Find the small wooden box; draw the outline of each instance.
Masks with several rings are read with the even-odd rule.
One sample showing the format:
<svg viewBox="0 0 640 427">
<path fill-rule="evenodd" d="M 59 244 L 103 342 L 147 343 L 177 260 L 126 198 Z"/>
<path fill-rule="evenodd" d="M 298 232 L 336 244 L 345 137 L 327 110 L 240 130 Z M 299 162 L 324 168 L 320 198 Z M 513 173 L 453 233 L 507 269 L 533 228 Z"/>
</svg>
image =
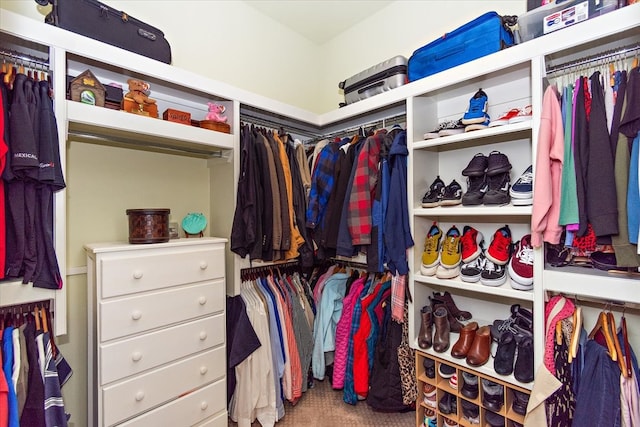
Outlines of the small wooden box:
<svg viewBox="0 0 640 427">
<path fill-rule="evenodd" d="M 122 103 L 122 109 L 127 112 L 151 117 L 158 118 L 158 108 L 156 104 L 139 104 L 132 99 L 124 97 Z"/>
<path fill-rule="evenodd" d="M 190 125 L 191 125 L 191 115 L 190 113 L 177 110 L 173 109 L 166 109 L 163 114 L 163 120 Z"/>
<path fill-rule="evenodd" d="M 201 120 L 199 124 L 201 128 L 217 131 L 225 133 L 230 133 L 230 125 L 226 123 L 218 122 L 211 120 Z"/>
</svg>

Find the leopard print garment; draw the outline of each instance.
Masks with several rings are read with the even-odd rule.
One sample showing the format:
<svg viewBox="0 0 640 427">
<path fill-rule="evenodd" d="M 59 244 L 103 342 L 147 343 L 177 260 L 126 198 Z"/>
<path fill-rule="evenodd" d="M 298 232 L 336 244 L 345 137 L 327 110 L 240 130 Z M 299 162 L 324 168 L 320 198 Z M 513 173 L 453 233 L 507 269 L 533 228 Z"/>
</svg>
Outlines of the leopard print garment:
<svg viewBox="0 0 640 427">
<path fill-rule="evenodd" d="M 408 343 L 408 305 L 405 300 L 402 328 L 402 340 L 397 349 L 401 380 L 403 399 L 403 403 L 408 406 L 414 404 L 417 399 L 418 392 L 415 367 L 415 350 L 411 348 Z"/>
</svg>

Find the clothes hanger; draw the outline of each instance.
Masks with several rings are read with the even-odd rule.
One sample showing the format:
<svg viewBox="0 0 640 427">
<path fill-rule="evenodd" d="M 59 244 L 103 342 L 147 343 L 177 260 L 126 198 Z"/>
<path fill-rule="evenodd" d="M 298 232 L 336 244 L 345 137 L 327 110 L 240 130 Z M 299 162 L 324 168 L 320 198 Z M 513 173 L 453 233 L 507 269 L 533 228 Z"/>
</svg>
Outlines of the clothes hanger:
<svg viewBox="0 0 640 427">
<path fill-rule="evenodd" d="M 612 338 L 616 350 L 617 356 L 617 361 L 620 368 L 622 374 L 625 378 L 627 377 L 626 373 L 624 357 L 623 356 L 620 345 L 616 330 L 616 325 L 615 318 L 613 312 L 609 311 L 607 314 L 609 322 L 609 327 L 611 328 Z"/>
<path fill-rule="evenodd" d="M 561 336 L 563 335 L 562 330 L 562 325 L 561 321 L 557 321 L 555 326 L 555 330 L 556 344 L 561 346 L 563 337 Z"/>
<path fill-rule="evenodd" d="M 609 323 L 607 315 L 604 311 L 601 311 L 598 317 L 596 324 L 589 334 L 588 337 L 589 339 L 593 339 L 598 331 L 601 331 L 604 336 L 607 348 L 610 356 L 613 361 L 617 361 L 617 355 L 615 347 L 611 335 L 611 331 L 608 324 Z"/>
<path fill-rule="evenodd" d="M 630 346 L 628 338 L 627 328 L 625 314 L 625 308 L 624 306 L 622 316 L 620 322 L 621 329 L 623 337 L 623 344 L 625 351 L 625 367 L 624 371 L 626 371 L 628 378 L 632 377 L 632 372 L 630 352 Z"/>
<path fill-rule="evenodd" d="M 583 319 L 582 308 L 576 305 L 576 307 L 572 316 L 573 327 L 573 331 L 570 342 L 570 346 L 568 358 L 568 362 L 571 363 L 574 358 L 576 357 L 577 353 L 580 335 L 582 327 Z"/>
<path fill-rule="evenodd" d="M 40 323 L 39 307 L 37 304 L 34 309 L 34 317 L 35 319 L 36 331 L 40 331 L 41 330 Z"/>
</svg>

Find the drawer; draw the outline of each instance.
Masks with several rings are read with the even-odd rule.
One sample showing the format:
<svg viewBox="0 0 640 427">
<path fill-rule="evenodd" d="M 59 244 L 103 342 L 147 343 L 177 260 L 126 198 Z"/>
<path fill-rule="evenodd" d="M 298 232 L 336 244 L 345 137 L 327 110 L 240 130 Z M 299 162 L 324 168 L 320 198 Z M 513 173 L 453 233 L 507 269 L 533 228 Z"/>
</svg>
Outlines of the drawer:
<svg viewBox="0 0 640 427">
<path fill-rule="evenodd" d="M 218 415 L 193 427 L 228 427 L 228 416 L 226 411 Z"/>
<path fill-rule="evenodd" d="M 105 254 L 99 257 L 99 262 L 101 290 L 101 298 L 105 298 L 170 287 L 176 285 L 211 280 L 224 277 L 224 247 L 213 248 L 209 247 L 203 248 L 162 248 L 139 251 L 142 253 L 124 253 Z"/>
<path fill-rule="evenodd" d="M 223 378 L 226 372 L 226 355 L 225 346 L 217 348 L 160 368 L 103 388 L 102 399 L 104 424 L 109 426 L 142 413 L 164 403 L 177 398 L 190 391 L 217 380 Z M 226 398 L 222 398 L 221 405 L 226 405 Z M 161 423 L 156 425 L 173 425 L 171 424 Z M 217 407 L 212 402 L 211 407 Z M 202 411 L 198 406 L 198 413 Z M 176 425 L 185 425 L 181 423 Z"/>
<path fill-rule="evenodd" d="M 182 324 L 135 337 L 106 344 L 100 345 L 100 374 L 99 383 L 103 385 L 114 381 L 161 365 L 224 343 L 225 337 L 225 319 L 223 313 L 217 315 Z"/>
<path fill-rule="evenodd" d="M 221 279 L 215 281 L 180 287 L 162 291 L 104 301 L 99 304 L 99 318 L 100 342 L 104 342 L 109 340 L 134 334 L 223 311 L 226 302 L 224 293 L 225 281 Z"/>
<path fill-rule="evenodd" d="M 212 426 L 227 426 L 226 399 L 226 383 L 223 379 L 181 397 L 165 405 L 144 414 L 120 425 L 122 427 L 178 426 L 192 426 L 213 415 L 223 410 L 223 412 L 212 419 L 224 420 L 224 424 L 208 424 Z M 208 420 L 204 422 L 209 422 L 212 420 Z"/>
</svg>

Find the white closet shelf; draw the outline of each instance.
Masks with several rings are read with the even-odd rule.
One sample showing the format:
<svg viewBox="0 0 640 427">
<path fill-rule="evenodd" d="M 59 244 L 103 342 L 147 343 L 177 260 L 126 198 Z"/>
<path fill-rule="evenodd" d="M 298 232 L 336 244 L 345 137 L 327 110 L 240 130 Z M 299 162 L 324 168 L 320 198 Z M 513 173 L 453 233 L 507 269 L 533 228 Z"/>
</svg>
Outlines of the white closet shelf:
<svg viewBox="0 0 640 427">
<path fill-rule="evenodd" d="M 477 140 L 494 137 L 500 135 L 506 135 L 521 132 L 526 132 L 531 130 L 533 121 L 529 120 L 523 122 L 494 127 L 485 129 L 432 139 L 415 141 L 412 145 L 413 150 L 427 149 L 444 146 L 450 144 L 458 144 L 462 142 Z M 489 141 L 486 143 L 490 143 L 494 141 Z"/>
<path fill-rule="evenodd" d="M 640 294 L 638 290 L 640 285 L 640 275 L 628 275 L 624 273 L 609 273 L 595 269 L 586 269 L 579 267 L 571 267 L 551 268 L 547 267 L 544 271 L 543 276 L 544 291 L 563 293 L 568 297 L 575 296 L 592 297 L 600 300 L 604 299 L 614 302 L 624 302 L 640 305 Z"/>
<path fill-rule="evenodd" d="M 418 349 L 422 352 L 439 358 L 447 362 L 451 362 L 453 365 L 457 365 L 466 370 L 472 370 L 491 377 L 499 379 L 505 382 L 522 388 L 528 390 L 532 390 L 534 383 L 523 383 L 515 379 L 513 374 L 507 376 L 497 374 L 493 367 L 494 358 L 490 357 L 488 362 L 479 367 L 472 366 L 467 364 L 465 359 L 458 359 L 451 356 L 451 349 L 458 339 L 460 334 L 452 332 L 450 334 L 450 347 L 446 352 L 440 353 L 435 351 L 432 347 L 428 349 L 421 349 L 417 344 L 417 338 L 414 344 L 414 348 Z M 474 321 L 478 322 L 479 326 L 488 325 L 493 322 L 473 318 L 469 321 Z M 497 347 L 496 343 L 492 342 L 491 354 L 495 354 Z"/>
<path fill-rule="evenodd" d="M 413 216 L 433 218 L 438 217 L 461 216 L 531 216 L 532 212 L 532 206 L 515 206 L 511 205 L 487 206 L 482 205 L 478 206 L 465 206 L 459 205 L 457 206 L 426 208 L 414 208 L 413 212 Z"/>
<path fill-rule="evenodd" d="M 509 277 L 505 283 L 505 284 L 496 287 L 486 286 L 479 282 L 475 283 L 469 283 L 454 279 L 440 279 L 434 276 L 427 276 L 415 274 L 413 280 L 430 285 L 436 285 L 452 289 L 457 289 L 489 295 L 495 295 L 504 298 L 510 298 L 525 301 L 533 301 L 533 292 L 513 289 L 510 284 L 511 282 Z"/>
<path fill-rule="evenodd" d="M 199 154 L 204 154 L 233 149 L 234 135 L 195 127 L 163 120 L 106 108 L 102 108 L 67 100 L 67 112 L 70 133 L 93 136 L 97 135 L 109 137 L 116 141 L 120 140 L 124 142 L 133 141 L 137 144 L 150 146 L 179 148 Z"/>
</svg>

